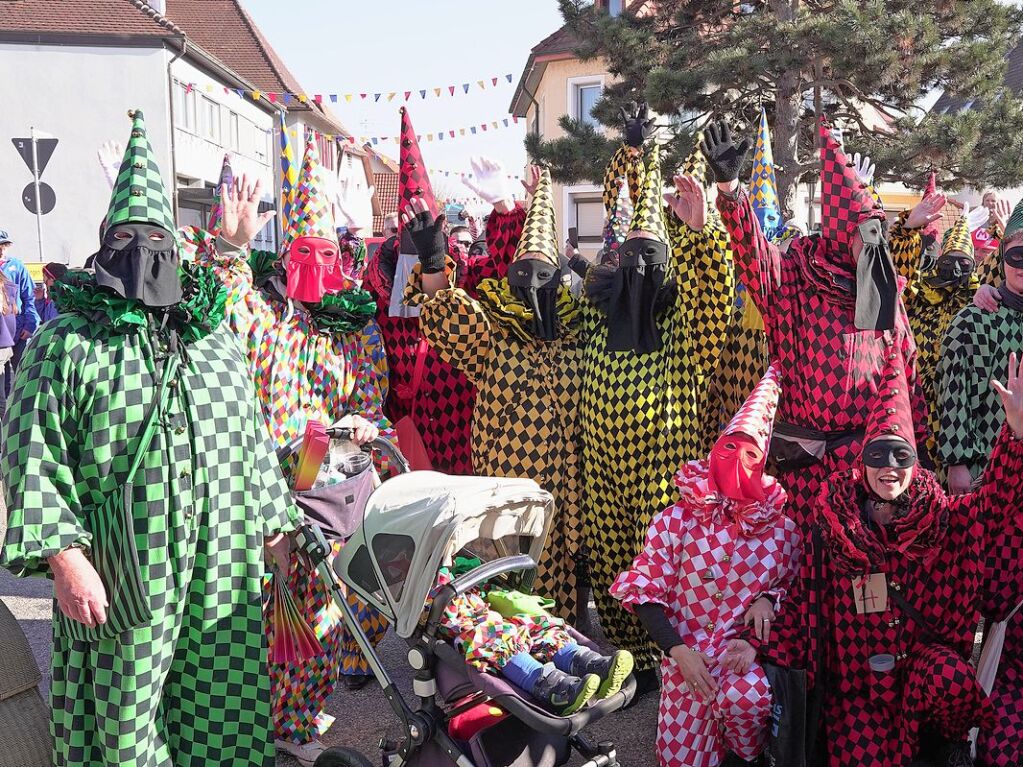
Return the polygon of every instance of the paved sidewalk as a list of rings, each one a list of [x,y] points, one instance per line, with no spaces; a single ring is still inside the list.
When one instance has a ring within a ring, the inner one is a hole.
[[[378,686],[374,684],[354,694],[341,687],[329,701],[328,712],[338,719],[324,739],[326,745],[343,745],[356,748],[366,754],[375,765],[379,763],[377,744],[382,737],[395,735],[394,717]],[[50,582],[40,579],[16,579],[0,568],[0,596],[19,620],[27,635],[43,674],[44,697],[48,691],[51,638],[50,622],[52,589]],[[655,767],[654,743],[657,708],[657,695],[649,695],[632,708],[606,719],[586,732],[594,741],[609,740],[615,742],[624,767]],[[385,666],[403,692],[410,696],[412,675],[405,658],[404,644],[390,633],[379,648]],[[278,757],[277,767],[298,767],[298,762],[283,755]],[[2,540],[5,514],[0,503],[0,540]]]

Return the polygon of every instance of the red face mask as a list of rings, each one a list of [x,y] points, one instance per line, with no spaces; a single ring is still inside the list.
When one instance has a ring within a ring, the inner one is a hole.
[[[763,501],[766,497],[763,482],[763,474],[765,458],[764,453],[748,436],[740,434],[720,436],[710,454],[709,465],[709,476],[713,488],[732,500],[741,501]]]
[[[318,237],[298,237],[291,246],[286,268],[287,282],[287,293],[290,298],[308,303],[319,303],[325,294],[343,290],[347,283],[341,270],[338,245],[330,240]]]

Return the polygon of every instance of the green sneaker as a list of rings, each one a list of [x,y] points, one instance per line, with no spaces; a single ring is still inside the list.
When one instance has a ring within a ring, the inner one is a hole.
[[[549,705],[551,709],[563,716],[574,714],[581,709],[593,698],[601,684],[601,679],[595,674],[589,674],[582,678],[573,676],[557,670],[551,663],[545,666],[545,672],[537,682],[531,693],[533,697]]]

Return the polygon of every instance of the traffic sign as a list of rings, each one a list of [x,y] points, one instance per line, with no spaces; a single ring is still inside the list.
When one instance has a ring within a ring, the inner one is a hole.
[[[54,209],[56,201],[55,193],[52,187],[45,183],[41,182],[39,184],[40,197],[42,202],[41,207],[37,204],[36,195],[36,184],[33,182],[26,186],[23,192],[22,199],[25,206],[32,214],[46,215]]]
[[[36,138],[36,154],[39,166],[37,171],[33,164],[32,138],[13,138],[12,142],[30,171],[36,176],[41,177],[53,154],[59,140],[55,138]]]

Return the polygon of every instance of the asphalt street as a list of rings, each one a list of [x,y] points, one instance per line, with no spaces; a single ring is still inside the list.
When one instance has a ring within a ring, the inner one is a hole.
[[[382,737],[394,737],[397,732],[394,716],[379,687],[373,684],[361,691],[351,692],[340,686],[329,701],[328,712],[337,719],[324,738],[326,745],[342,745],[358,749],[369,757],[374,764],[380,764],[377,744]],[[51,645],[50,619],[52,596],[52,584],[42,579],[17,579],[0,569],[0,597],[17,617],[29,640],[43,674],[43,695],[47,696]],[[594,741],[610,740],[616,744],[622,764],[626,767],[653,767],[656,763],[654,748],[657,707],[657,695],[648,695],[630,709],[618,713],[594,725],[586,734]],[[411,697],[411,671],[405,658],[404,643],[390,633],[378,648],[384,664],[401,690]],[[279,754],[276,767],[298,767],[298,762]],[[7,514],[0,508],[0,540]],[[599,642],[602,638],[598,632],[593,638]],[[591,619],[596,626],[596,614]]]

